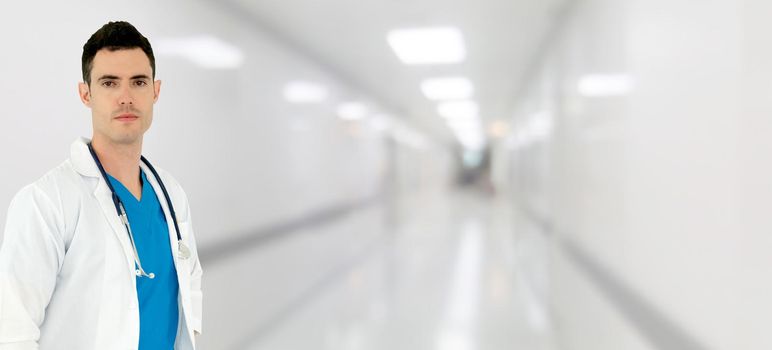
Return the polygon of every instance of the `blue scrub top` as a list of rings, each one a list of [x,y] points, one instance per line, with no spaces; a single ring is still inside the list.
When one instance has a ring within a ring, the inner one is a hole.
[[[178,281],[172,253],[169,233],[165,215],[158,199],[144,172],[141,172],[142,188],[142,198],[138,201],[123,184],[108,174],[109,179],[125,208],[142,266],[147,273],[154,273],[156,278],[137,277],[137,292],[139,304],[140,326],[139,350],[151,350],[173,349],[176,338],[179,318],[178,299]]]

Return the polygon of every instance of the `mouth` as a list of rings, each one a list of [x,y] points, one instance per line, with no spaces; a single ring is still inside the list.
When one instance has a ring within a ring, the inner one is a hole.
[[[114,118],[115,119],[119,121],[123,121],[125,122],[137,120],[139,117],[136,115],[129,113],[125,113],[119,115]]]

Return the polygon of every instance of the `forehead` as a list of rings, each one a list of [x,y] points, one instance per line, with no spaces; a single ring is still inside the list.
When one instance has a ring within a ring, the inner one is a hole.
[[[92,77],[98,77],[102,75],[107,74],[119,76],[131,76],[139,74],[144,74],[151,77],[152,71],[149,59],[142,49],[137,48],[131,49],[123,49],[112,51],[106,49],[102,49],[97,52],[92,62]]]

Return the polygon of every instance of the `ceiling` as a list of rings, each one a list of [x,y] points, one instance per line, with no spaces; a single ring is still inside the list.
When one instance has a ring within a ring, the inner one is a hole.
[[[226,6],[253,20],[261,27],[312,60],[324,66],[353,86],[370,94],[384,106],[441,142],[452,142],[453,136],[436,111],[436,103],[425,98],[418,87],[424,78],[461,75],[468,77],[475,86],[474,98],[480,106],[480,115],[485,123],[512,116],[516,93],[521,82],[562,6],[570,0],[299,0],[229,0]],[[401,63],[387,43],[386,34],[392,29],[425,26],[456,26],[462,31],[467,49],[467,58],[463,63],[446,65],[420,66],[408,66]]]

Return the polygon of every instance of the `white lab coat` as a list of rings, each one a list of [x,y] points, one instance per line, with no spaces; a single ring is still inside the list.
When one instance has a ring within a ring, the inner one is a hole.
[[[87,148],[88,139],[79,139],[72,144],[70,158],[34,183],[22,189],[12,201],[8,213],[3,245],[0,249],[0,349],[86,350],[137,349],[139,337],[139,316],[134,256],[127,232],[117,214],[108,188]],[[187,198],[181,187],[168,173],[158,169],[175,208],[183,241],[192,252],[189,259],[177,258],[177,236],[163,194],[151,172],[142,165],[165,213],[179,284],[178,300],[180,313],[176,349],[195,349],[195,334],[200,333],[202,312],[201,269],[195,244]]]

